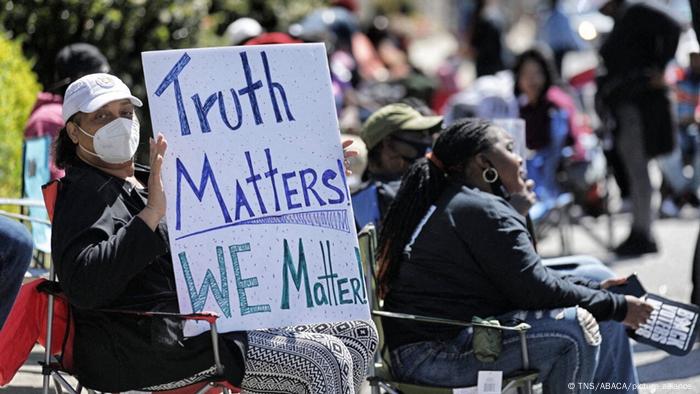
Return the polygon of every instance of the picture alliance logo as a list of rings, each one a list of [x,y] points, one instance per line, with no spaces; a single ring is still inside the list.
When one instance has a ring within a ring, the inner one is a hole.
[[[606,390],[615,391],[626,391],[630,390],[634,391],[647,390],[651,392],[655,392],[658,390],[681,390],[692,391],[695,387],[691,384],[667,383],[661,384],[639,383],[617,382],[571,382],[567,384],[567,388],[571,390],[577,389],[581,390],[602,391]]]

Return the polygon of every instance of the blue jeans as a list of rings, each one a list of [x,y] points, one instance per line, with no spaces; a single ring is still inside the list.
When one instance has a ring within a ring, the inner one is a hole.
[[[637,372],[633,361],[632,350],[625,326],[617,321],[605,321],[599,323],[602,339],[600,347],[600,356],[593,382],[598,383],[626,383],[628,387],[637,386],[639,382]],[[560,272],[566,274],[587,278],[600,282],[617,276],[599,260],[590,256],[567,256],[562,258],[544,259],[543,264],[556,269],[557,265],[561,267]],[[630,388],[626,390],[622,389],[617,390],[609,389],[605,393],[636,393],[637,391]],[[620,387],[620,384],[613,387]]]
[[[502,322],[513,316],[523,320],[532,326],[527,335],[531,367],[539,371],[545,393],[573,392],[578,393],[590,392],[591,385],[582,383],[625,383],[629,390],[605,390],[609,393],[637,393],[631,388],[638,386],[638,376],[633,362],[632,351],[625,327],[620,322],[608,321],[599,323],[602,340],[600,346],[589,346],[575,317],[575,308],[566,308],[565,319],[552,319],[558,311],[522,311],[499,317]],[[398,379],[402,381],[444,386],[461,387],[475,385],[478,370],[502,370],[505,376],[522,367],[518,335],[504,333],[502,354],[495,363],[482,363],[474,358],[471,346],[472,329],[464,329],[456,339],[444,342],[423,342],[402,346],[392,352],[392,371]],[[616,276],[601,261],[588,256],[569,256],[545,261],[546,265],[562,267],[560,272],[600,281]],[[574,389],[569,389],[569,383],[574,383]]]
[[[0,216],[0,329],[1,329],[11,309],[20,287],[25,273],[31,261],[33,245],[31,236],[25,227],[17,221]]]
[[[579,387],[578,382],[592,382],[597,362],[599,347],[587,344],[576,316],[576,308],[567,308],[544,311],[524,311],[511,313],[499,317],[499,321],[506,322],[514,317],[524,321],[533,327],[526,334],[530,364],[530,368],[538,370],[544,393],[576,393],[587,392]],[[519,334],[511,332],[503,332],[503,345],[500,357],[493,363],[483,363],[475,358],[472,346],[473,333],[471,328],[466,328],[456,338],[446,341],[427,341],[402,346],[392,351],[392,374],[401,381],[440,386],[463,387],[476,385],[478,370],[500,370],[507,376],[522,368]],[[571,383],[575,383],[573,390],[568,388]],[[559,318],[555,317],[563,312],[563,317]]]

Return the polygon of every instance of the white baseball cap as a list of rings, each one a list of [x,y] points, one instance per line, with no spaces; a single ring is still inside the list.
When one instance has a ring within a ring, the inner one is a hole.
[[[242,45],[244,41],[246,41],[251,38],[256,37],[265,32],[260,23],[253,19],[248,17],[243,17],[234,21],[227,27],[226,34],[231,45]]]
[[[143,105],[141,100],[132,95],[129,88],[117,77],[113,75],[104,73],[96,73],[85,75],[69,85],[64,96],[62,112],[64,124],[72,116],[78,112],[91,113],[97,110],[107,103],[117,100],[129,99],[132,104],[139,107]]]

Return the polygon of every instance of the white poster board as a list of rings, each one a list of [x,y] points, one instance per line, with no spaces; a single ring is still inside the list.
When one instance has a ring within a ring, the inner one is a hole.
[[[332,93],[325,48],[322,43],[193,49],[145,52],[142,57],[153,129],[164,134],[168,143],[163,172],[163,179],[167,200],[167,223],[180,307],[182,313],[212,311],[221,315],[218,324],[221,332],[357,319],[369,319],[366,288],[360,262],[349,192],[346,185],[339,131]],[[184,334],[191,336],[208,329],[208,324],[187,326]]]

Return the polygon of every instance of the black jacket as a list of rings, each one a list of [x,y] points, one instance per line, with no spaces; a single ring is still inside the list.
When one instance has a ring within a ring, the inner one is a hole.
[[[184,340],[180,321],[148,318],[99,311],[103,309],[179,312],[174,275],[167,242],[167,229],[163,221],[154,233],[137,215],[145,206],[147,191],[136,189],[128,182],[105,173],[80,161],[66,170],[56,202],[52,236],[52,255],[60,282],[73,308],[75,323],[74,361],[77,376],[85,386],[102,391],[123,391],[177,381],[208,369],[215,364],[209,332]],[[225,334],[220,344],[226,379],[237,385],[241,383],[245,363],[244,358],[247,336],[244,332]],[[148,169],[138,167],[136,176],[147,185]]]
[[[640,135],[644,138],[647,157],[653,157],[673,150],[675,124],[674,111],[666,88],[652,87],[649,80],[652,76],[659,78],[663,75],[666,65],[675,55],[681,29],[677,22],[663,12],[645,4],[624,5],[617,17],[612,31],[599,50],[608,74],[598,78],[598,95],[600,102],[612,110],[621,103],[630,103],[636,105],[639,109],[644,127]]]
[[[474,316],[483,317],[498,316],[514,310],[550,309],[578,305],[587,309],[599,320],[623,320],[627,310],[624,296],[601,290],[598,283],[580,278],[566,277],[544,266],[535,250],[523,216],[517,213],[503,198],[453,183],[436,203],[434,211],[407,251],[396,276],[389,284],[389,292],[384,304],[385,309],[391,311],[468,321]],[[446,340],[455,337],[463,328],[429,323],[418,323],[397,319],[383,319],[383,325],[387,344],[391,350],[409,343],[431,340]]]

